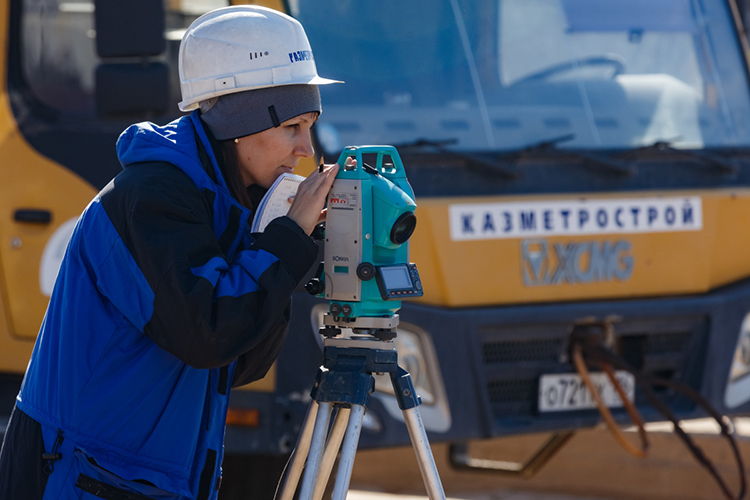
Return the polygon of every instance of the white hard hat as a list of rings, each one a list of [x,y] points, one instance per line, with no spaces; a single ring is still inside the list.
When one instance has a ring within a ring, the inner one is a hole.
[[[189,26],[182,39],[179,52],[179,72],[182,100],[179,104],[180,111],[189,111],[197,108],[200,102],[214,97],[249,90],[283,85],[304,84],[317,85],[341,82],[319,77],[309,42],[302,26],[296,19],[272,9],[257,6],[243,5],[216,9],[198,18]]]

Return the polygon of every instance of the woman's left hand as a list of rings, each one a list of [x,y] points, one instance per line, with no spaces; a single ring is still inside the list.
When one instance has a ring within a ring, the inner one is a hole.
[[[317,169],[310,174],[300,185],[287,215],[287,216],[293,220],[309,235],[321,219],[325,217],[323,210],[326,202],[327,196],[338,172],[339,167],[336,163],[332,165],[326,166],[321,171]]]

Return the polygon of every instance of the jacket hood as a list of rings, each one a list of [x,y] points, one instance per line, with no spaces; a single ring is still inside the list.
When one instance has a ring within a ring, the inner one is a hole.
[[[127,128],[118,139],[116,148],[119,161],[124,168],[134,163],[163,161],[173,164],[185,172],[200,188],[209,187],[212,191],[216,190],[214,183],[205,171],[200,161],[196,139],[200,140],[211,162],[215,174],[216,184],[225,189],[227,188],[197,110],[190,115],[182,117],[163,126],[148,122],[137,123]]]

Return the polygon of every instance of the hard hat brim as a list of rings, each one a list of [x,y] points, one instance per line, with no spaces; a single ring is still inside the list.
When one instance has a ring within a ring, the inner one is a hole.
[[[246,87],[242,87],[223,90],[201,95],[189,100],[185,100],[178,103],[179,111],[188,112],[197,109],[199,106],[200,102],[219,96],[271,87],[279,85],[264,85],[266,86]],[[308,84],[309,85],[325,85],[337,83],[346,83],[343,81],[329,79],[318,76],[316,76],[305,82],[291,82],[286,85]]]

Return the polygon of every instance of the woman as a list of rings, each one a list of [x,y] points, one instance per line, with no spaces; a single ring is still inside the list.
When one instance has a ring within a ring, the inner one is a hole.
[[[219,484],[229,388],[263,378],[282,347],[289,318],[291,293],[317,258],[317,247],[309,236],[318,220],[338,168],[335,164],[313,173],[301,184],[287,216],[274,220],[261,235],[248,233],[255,205],[279,174],[292,171],[300,159],[314,155],[309,132],[321,110],[317,85],[334,82],[318,77],[304,30],[294,19],[266,8],[245,6],[220,9],[197,19],[187,31],[180,47],[181,109],[193,113],[162,127],[146,122],[129,127],[118,140],[117,152],[124,169],[85,209],[71,239],[0,453],[0,499],[134,498],[215,499]]]

